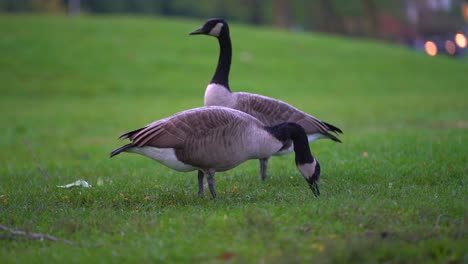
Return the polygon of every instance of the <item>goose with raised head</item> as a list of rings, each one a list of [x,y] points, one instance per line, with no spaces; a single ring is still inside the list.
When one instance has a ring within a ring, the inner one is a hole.
[[[315,196],[319,195],[318,181],[320,176],[320,163],[311,155],[306,133],[302,127],[294,123],[283,123],[273,126],[266,126],[259,120],[243,112],[229,108],[213,106],[215,107],[203,107],[187,110],[154,122],[142,128],[123,134],[119,139],[130,139],[131,142],[110,152],[110,158],[122,152],[128,152],[140,154],[159,162],[166,166],[175,170],[184,172],[198,170],[202,172],[198,179],[198,191],[200,195],[204,195],[203,177],[205,173],[212,197],[216,198],[214,172],[222,172],[233,168],[245,161],[251,159],[262,159],[270,156],[288,146],[289,141],[294,142],[295,161],[298,169],[309,185]]]
[[[205,91],[204,102],[205,106],[223,106],[239,110],[255,117],[268,126],[273,126],[285,122],[296,123],[300,125],[305,129],[309,142],[313,141],[320,138],[328,138],[337,142],[341,142],[332,132],[337,134],[342,132],[339,128],[316,118],[282,101],[268,97],[256,94],[241,92],[231,92],[229,85],[229,74],[231,65],[232,53],[232,49],[228,23],[224,19],[215,18],[207,20],[204,25],[198,29],[190,33],[190,35],[196,35],[200,34],[217,37],[220,49],[217,67],[213,76]],[[269,157],[260,158],[260,177],[263,181],[266,177],[266,171]],[[293,150],[293,141],[288,141],[289,146],[274,154],[275,155],[280,155],[288,153]]]

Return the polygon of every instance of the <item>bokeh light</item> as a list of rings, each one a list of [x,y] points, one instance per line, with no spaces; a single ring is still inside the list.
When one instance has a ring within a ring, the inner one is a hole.
[[[450,40],[447,40],[445,43],[445,48],[446,52],[450,55],[454,55],[456,51],[456,47],[454,42]]]
[[[467,44],[467,40],[466,36],[461,33],[457,33],[455,36],[455,43],[461,48],[466,48]]]
[[[468,22],[468,4],[463,4],[462,10],[463,8],[463,14],[465,18],[465,20],[467,20]]]
[[[437,48],[437,47],[433,41],[426,41],[426,42],[424,46],[426,53],[431,56],[436,56],[438,51]]]

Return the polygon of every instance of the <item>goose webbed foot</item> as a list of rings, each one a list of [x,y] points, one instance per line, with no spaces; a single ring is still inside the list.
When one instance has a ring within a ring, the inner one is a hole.
[[[213,199],[216,198],[215,181],[214,176],[215,172],[211,170],[208,170],[207,173],[207,180],[209,188],[211,194]]]
[[[203,180],[204,176],[204,172],[200,170],[198,170],[198,195],[202,197],[205,196]]]

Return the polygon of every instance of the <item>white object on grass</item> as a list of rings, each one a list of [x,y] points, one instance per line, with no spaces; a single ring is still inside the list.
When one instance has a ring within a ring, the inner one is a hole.
[[[93,186],[89,184],[89,183],[85,181],[80,179],[81,180],[78,180],[72,183],[64,185],[58,186],[56,187],[63,188],[69,188],[77,186],[82,186],[80,187],[89,188]]]

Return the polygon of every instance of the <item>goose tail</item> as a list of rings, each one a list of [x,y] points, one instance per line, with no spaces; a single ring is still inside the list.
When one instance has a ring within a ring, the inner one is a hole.
[[[339,138],[332,134],[327,132],[325,136],[330,139],[336,142],[342,143],[342,142]]]
[[[128,149],[132,147],[133,147],[132,143],[130,143],[113,150],[110,154],[110,158],[119,154],[122,152],[124,152]]]
[[[343,134],[342,130],[339,128],[328,123],[324,122],[323,123],[328,127],[329,131],[331,131],[335,133]]]
[[[128,139],[129,138],[136,133],[140,132],[140,131],[145,128],[140,128],[135,130],[134,130],[126,133],[120,136],[119,139],[120,140]]]

